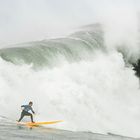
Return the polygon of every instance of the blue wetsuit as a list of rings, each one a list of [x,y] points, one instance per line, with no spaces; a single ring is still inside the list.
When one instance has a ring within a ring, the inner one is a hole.
[[[21,111],[21,116],[19,120],[17,121],[20,122],[23,118],[25,116],[30,116],[31,117],[31,121],[34,122],[33,120],[33,116],[30,112],[29,114],[30,109],[33,113],[35,113],[30,105],[21,105],[23,106],[20,106],[24,108],[22,112]]]
[[[23,110],[27,112],[29,112],[31,110],[34,114],[34,112],[31,106],[29,105],[23,105],[20,107],[24,107],[24,109]]]

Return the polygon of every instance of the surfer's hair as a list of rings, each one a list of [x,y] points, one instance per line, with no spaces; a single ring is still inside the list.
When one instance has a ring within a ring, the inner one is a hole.
[[[29,104],[33,104],[32,100],[31,102],[30,100]]]

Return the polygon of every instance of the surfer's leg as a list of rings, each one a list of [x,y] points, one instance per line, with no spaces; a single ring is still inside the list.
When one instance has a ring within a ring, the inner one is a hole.
[[[31,121],[34,122],[33,119],[33,115],[31,114],[30,113]]]
[[[31,117],[31,122],[35,122],[33,120],[33,115],[31,113],[27,112],[26,111],[26,115]]]
[[[19,123],[23,118],[25,116],[23,111],[22,110],[21,115],[18,121]]]

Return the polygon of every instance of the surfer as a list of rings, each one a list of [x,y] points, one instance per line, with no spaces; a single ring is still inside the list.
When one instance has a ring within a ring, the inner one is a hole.
[[[34,110],[32,108],[33,102],[30,101],[28,105],[23,105],[21,106],[22,110],[21,115],[18,121],[19,123],[23,118],[25,116],[30,116],[31,118],[31,122],[34,123],[33,118],[33,117],[32,113],[35,114]],[[33,111],[32,112],[31,114],[29,111]]]

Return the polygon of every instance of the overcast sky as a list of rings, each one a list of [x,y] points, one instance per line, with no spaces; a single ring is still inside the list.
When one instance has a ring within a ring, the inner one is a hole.
[[[122,22],[123,20],[127,22],[133,20],[132,24],[135,26],[136,18],[138,12],[140,8],[140,0],[0,0],[0,45],[18,43],[28,41],[45,39],[49,37],[57,36],[62,35],[75,29],[83,25],[91,24],[97,22],[104,22],[108,24],[113,24],[114,21],[121,21],[120,24],[126,24],[126,22]]]

